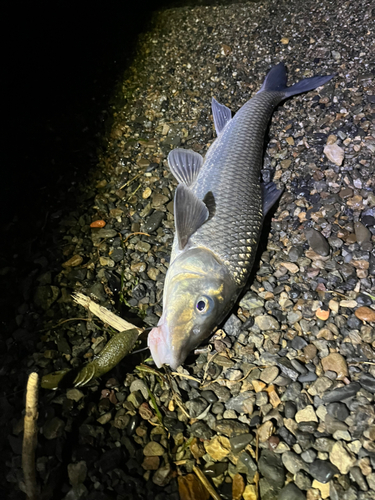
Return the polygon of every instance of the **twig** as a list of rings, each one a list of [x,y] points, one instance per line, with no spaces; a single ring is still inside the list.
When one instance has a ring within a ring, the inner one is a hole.
[[[249,374],[255,369],[265,367],[263,366],[253,366],[255,367],[251,367],[248,371],[241,379],[237,380],[231,380],[224,378],[216,379],[211,381],[204,385],[201,385],[201,389],[205,388],[212,384],[216,382],[224,381],[227,383],[237,383],[241,382],[246,379]]]
[[[201,380],[198,379],[192,376],[177,372],[171,372],[171,375],[177,376],[188,379],[195,381],[199,383],[202,383]]]
[[[136,175],[131,179],[124,184],[119,188],[121,190],[131,184],[132,182],[143,174],[143,171],[141,172]]]
[[[153,407],[156,413],[158,419],[161,425],[163,426],[163,419],[157,404],[154,396],[148,387],[147,386],[147,390]]]
[[[24,475],[25,491],[29,500],[37,500],[38,496],[36,477],[35,455],[35,451],[37,444],[37,424],[38,412],[37,408],[38,404],[38,374],[34,372],[29,375],[26,392],[26,411],[24,421],[24,431],[22,453],[22,466]]]
[[[204,486],[214,500],[221,500],[221,498],[204,474],[197,466],[194,466],[193,469],[198,478]]]
[[[122,241],[122,245],[124,245],[132,236],[139,235],[144,235],[150,237],[150,234],[143,232],[133,232],[126,236],[126,238]]]
[[[110,311],[106,308],[97,304],[88,297],[80,292],[76,292],[72,294],[72,296],[74,301],[87,309],[102,320],[105,324],[106,323],[116,330],[120,332],[132,329],[136,329],[140,334],[143,330],[130,323],[116,315]]]
[[[137,188],[134,190],[135,191],[131,193],[127,199],[127,201],[131,199],[133,195],[134,196],[140,188],[141,186],[141,184],[139,184]]]

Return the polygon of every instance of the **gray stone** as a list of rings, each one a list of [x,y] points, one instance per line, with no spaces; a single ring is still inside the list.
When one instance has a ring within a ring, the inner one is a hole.
[[[322,398],[325,403],[337,402],[351,397],[357,394],[361,387],[357,382],[353,382],[345,386],[325,393]]]
[[[306,496],[305,495],[295,484],[291,483],[290,483],[284,487],[279,493],[278,497],[278,500],[306,500]]]
[[[248,434],[249,430],[249,426],[236,420],[224,419],[217,422],[216,427],[216,431],[221,433],[230,438],[236,436],[243,434]]]
[[[281,457],[273,452],[267,449],[263,449],[258,463],[260,473],[268,480],[272,487],[276,488],[280,488],[284,485],[285,479],[285,471],[282,462]]]
[[[305,230],[305,235],[309,244],[313,251],[322,256],[328,256],[330,253],[330,249],[329,245],[327,241],[322,234],[313,228],[308,228],[310,229]]]
[[[232,452],[235,454],[244,449],[253,439],[253,435],[251,434],[243,434],[230,438],[230,443]]]
[[[242,327],[242,323],[241,321],[236,315],[232,314],[228,319],[225,324],[224,323],[223,329],[227,335],[233,336],[237,336],[240,332]]]
[[[282,454],[282,461],[286,469],[293,474],[297,472],[302,469],[307,470],[308,470],[306,465],[300,456],[295,453],[291,451],[286,451],[286,452]]]
[[[330,480],[334,475],[339,473],[338,469],[331,463],[329,461],[317,459],[310,465],[309,470],[310,475],[315,479],[320,482],[324,484],[330,481]]]
[[[245,295],[241,300],[239,304],[240,306],[246,310],[251,311],[251,310],[259,307],[263,307],[264,303],[264,300],[262,299],[257,295],[253,292],[249,291]]]

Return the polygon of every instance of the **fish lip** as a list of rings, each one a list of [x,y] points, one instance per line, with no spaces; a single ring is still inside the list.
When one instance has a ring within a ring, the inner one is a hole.
[[[160,368],[164,364],[169,364],[170,360],[170,354],[168,351],[168,347],[170,346],[169,337],[169,329],[167,325],[163,320],[163,318],[161,318],[157,326],[152,329],[149,333],[148,338],[148,346],[151,352],[152,357],[157,367]]]

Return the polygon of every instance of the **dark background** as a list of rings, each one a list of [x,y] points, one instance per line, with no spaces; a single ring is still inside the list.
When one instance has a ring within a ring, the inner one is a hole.
[[[0,71],[0,86],[2,105],[2,130],[0,201],[0,212],[5,246],[0,253],[0,260],[8,250],[13,252],[11,243],[16,242],[22,231],[22,238],[32,237],[43,224],[47,213],[60,208],[56,205],[59,191],[74,190],[74,185],[83,179],[96,160],[95,155],[107,116],[108,103],[116,84],[133,57],[138,34],[148,28],[153,11],[163,8],[180,6],[221,3],[231,3],[230,0],[134,0],[90,2],[52,0],[48,2],[9,2],[1,6],[2,61]]]

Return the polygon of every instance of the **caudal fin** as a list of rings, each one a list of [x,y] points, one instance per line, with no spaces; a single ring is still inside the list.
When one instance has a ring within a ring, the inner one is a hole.
[[[323,85],[333,78],[336,75],[316,76],[304,79],[297,83],[287,88],[287,78],[285,65],[282,62],[272,68],[267,75],[261,88],[258,93],[263,92],[282,92],[286,98],[315,89],[316,88]]]

